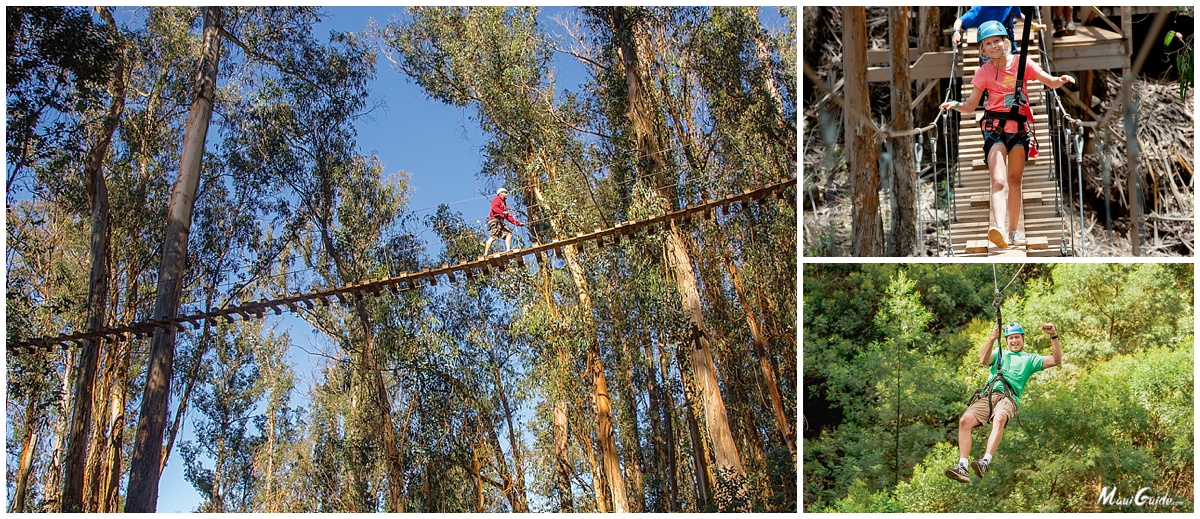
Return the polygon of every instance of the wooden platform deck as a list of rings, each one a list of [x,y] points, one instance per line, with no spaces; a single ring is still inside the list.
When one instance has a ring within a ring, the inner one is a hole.
[[[1051,71],[1059,72],[1124,68],[1130,66],[1130,48],[1124,35],[1100,21],[1093,25],[1077,24],[1076,35],[1052,37],[1053,27],[1048,27],[1042,32],[1051,60]],[[955,49],[944,46],[936,52],[920,53],[914,48],[909,49],[910,79],[916,80],[949,78]],[[868,82],[889,82],[891,78],[890,48],[868,50]],[[976,29],[967,29],[965,36],[966,46],[959,49],[960,67],[964,55],[973,52],[977,55],[978,49],[975,37]],[[1014,27],[1015,35],[1020,38],[1024,25],[1018,22]],[[1030,37],[1038,37],[1035,31]],[[1043,18],[1049,24],[1049,18]]]

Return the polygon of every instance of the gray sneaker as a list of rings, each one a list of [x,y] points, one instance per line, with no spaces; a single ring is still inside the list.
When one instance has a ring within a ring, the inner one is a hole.
[[[945,470],[946,476],[953,480],[965,483],[969,483],[969,475],[965,466],[961,464],[957,464]]]
[[[1014,246],[1026,246],[1027,242],[1026,238],[1023,233],[1018,230],[1012,230],[1009,235],[1009,243]]]
[[[978,459],[971,463],[972,470],[978,477],[983,478],[988,470],[990,462],[983,459]]]

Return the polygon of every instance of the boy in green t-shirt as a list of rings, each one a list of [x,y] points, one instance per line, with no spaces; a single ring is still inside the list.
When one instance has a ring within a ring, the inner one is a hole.
[[[1003,383],[997,383],[990,392],[972,403],[960,418],[958,431],[960,458],[959,463],[944,471],[949,478],[965,483],[969,481],[967,466],[972,444],[972,430],[988,422],[994,424],[987,442],[985,456],[970,463],[971,469],[980,478],[984,477],[992,458],[1000,443],[1006,423],[1015,415],[1026,383],[1033,374],[1044,369],[1060,365],[1062,361],[1058,334],[1053,324],[1049,323],[1042,325],[1043,331],[1049,335],[1052,347],[1052,356],[1042,356],[1022,351],[1024,344],[1024,330],[1017,322],[1005,325],[1004,334],[1009,350],[1002,353],[1001,359],[1004,377],[1011,391],[1012,399],[1006,398],[1003,392]],[[1001,333],[997,325],[982,351],[980,363],[984,366],[991,365],[989,386],[997,377],[992,348]]]

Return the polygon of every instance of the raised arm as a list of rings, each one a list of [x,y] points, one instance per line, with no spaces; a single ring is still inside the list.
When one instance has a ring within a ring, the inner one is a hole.
[[[1052,347],[1052,356],[1043,356],[1043,369],[1058,366],[1062,364],[1062,357],[1058,333],[1055,327],[1052,323],[1047,323],[1042,325],[1043,331],[1049,335]]]
[[[980,364],[983,366],[989,366],[993,360],[993,347],[1000,334],[1000,327],[996,326],[986,343],[981,354]]]

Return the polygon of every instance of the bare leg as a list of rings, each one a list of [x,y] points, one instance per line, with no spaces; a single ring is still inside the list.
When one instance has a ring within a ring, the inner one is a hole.
[[[1016,146],[1008,154],[1007,191],[1007,206],[1009,226],[1007,230],[1010,232],[1017,229],[1021,214],[1022,194],[1022,180],[1026,159],[1024,146]]]
[[[969,412],[963,414],[959,421],[958,433],[960,457],[969,459],[972,443],[972,430],[980,424],[977,418]]]
[[[988,152],[988,162],[991,172],[992,183],[991,188],[991,207],[993,219],[996,226],[1000,228],[1003,234],[1007,236],[1009,229],[1004,228],[1007,221],[1006,212],[1008,197],[1008,181],[1007,148],[1001,144],[995,144]]]
[[[489,236],[488,240],[486,242],[485,247],[484,256],[487,256],[489,254],[490,248],[495,239],[495,237],[493,237]]]
[[[505,235],[505,240],[506,252],[511,250],[511,245],[512,235],[513,234],[509,233]]]
[[[997,414],[993,421],[993,426],[988,439],[986,447],[986,454],[994,456],[1003,436],[1005,427],[1008,417],[1004,414]]]

